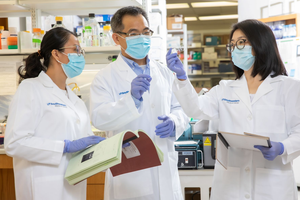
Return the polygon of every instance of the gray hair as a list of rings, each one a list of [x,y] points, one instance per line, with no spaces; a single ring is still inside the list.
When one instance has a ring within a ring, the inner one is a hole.
[[[113,32],[115,33],[124,29],[124,24],[123,26],[122,20],[125,15],[137,16],[141,14],[142,15],[144,16],[148,23],[149,25],[149,22],[147,14],[142,8],[134,6],[128,6],[120,9],[114,14],[111,20],[111,27]]]

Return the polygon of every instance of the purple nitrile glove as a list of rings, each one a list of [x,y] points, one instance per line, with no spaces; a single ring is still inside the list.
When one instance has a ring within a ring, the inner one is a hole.
[[[144,74],[140,74],[134,79],[133,80],[131,84],[131,95],[137,99],[139,99],[140,100],[143,94],[148,90],[149,90],[151,80],[152,80],[151,76]]]
[[[284,145],[280,142],[275,142],[271,141],[271,146],[273,147],[270,147],[270,148],[258,145],[256,145],[253,147],[259,149],[262,153],[265,159],[272,161],[273,160],[279,155],[281,155],[284,151]]]
[[[105,138],[98,136],[93,135],[95,136],[90,136],[79,139],[72,141],[68,140],[64,140],[65,144],[64,151],[64,153],[71,153],[76,152],[82,150],[91,145],[97,144],[102,141],[106,139]]]
[[[177,58],[177,53],[175,53],[171,54],[172,49],[170,49],[167,54],[166,57],[167,65],[170,70],[176,73],[178,79],[182,79],[186,80],[187,78],[187,76],[182,63],[178,57]]]
[[[124,148],[130,146],[130,143],[129,142],[124,144],[123,143],[122,148]]]
[[[158,117],[159,120],[163,120],[163,122],[156,126],[156,130],[155,131],[157,136],[160,136],[160,138],[172,137],[176,136],[174,134],[175,124],[173,120],[169,117],[165,115],[163,115]]]

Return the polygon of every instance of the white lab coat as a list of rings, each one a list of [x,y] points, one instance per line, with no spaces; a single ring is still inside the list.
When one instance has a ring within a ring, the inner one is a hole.
[[[64,139],[73,140],[88,136],[93,134],[91,130],[89,115],[84,103],[67,87],[69,98],[66,95],[44,72],[41,72],[38,77],[22,81],[9,107],[9,115],[5,137],[5,150],[7,155],[13,157],[16,195],[17,200],[86,200],[86,180],[74,186],[69,185],[64,176],[71,154],[63,154],[64,144]]]
[[[297,193],[291,161],[300,155],[300,81],[286,76],[278,76],[274,78],[268,76],[259,87],[251,103],[245,75],[239,79],[230,81],[221,81],[219,85],[214,87],[206,94],[198,97],[189,81],[180,82],[179,80],[174,81],[173,90],[182,107],[188,116],[200,119],[219,119],[219,131],[237,133],[242,134],[246,132],[267,136],[273,141],[282,142],[285,148],[283,155],[276,157],[274,161],[269,161],[265,159],[260,151],[255,151],[230,148],[228,161],[229,167],[226,171],[217,161],[215,168],[212,189],[211,200],[249,200],[297,200]]]
[[[172,87],[174,76],[169,69],[151,60],[150,63],[150,74],[152,78],[150,85],[150,94],[147,90],[143,95],[143,101],[140,108],[137,109],[131,95],[130,89],[132,80],[138,76],[135,73],[119,55],[117,60],[106,67],[97,74],[91,86],[91,108],[90,112],[93,125],[99,129],[109,131],[109,137],[125,130],[133,130],[142,129],[149,135],[164,153],[164,161],[161,166],[121,175],[113,178],[109,170],[106,172],[105,193],[104,200],[124,199],[129,200],[181,200],[182,196],[177,165],[178,155],[174,148],[174,142],[184,131],[188,123],[188,119],[182,110],[178,102],[172,92]],[[161,115],[168,115],[174,120],[176,127],[176,137],[160,138],[155,135],[155,127],[163,122],[156,117]]]

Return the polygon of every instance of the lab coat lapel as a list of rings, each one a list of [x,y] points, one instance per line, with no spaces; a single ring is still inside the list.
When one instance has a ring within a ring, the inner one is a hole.
[[[232,87],[234,91],[239,97],[240,99],[246,106],[250,111],[252,114],[252,109],[250,99],[249,92],[245,75],[243,75],[240,79],[233,81],[230,85],[230,87]]]
[[[280,81],[283,79],[280,77],[271,78],[270,74],[261,84],[258,89],[256,93],[252,102],[252,104],[253,104],[259,100],[260,98],[273,90],[272,83],[279,81]]]
[[[70,99],[68,99],[66,95],[63,92],[52,80],[48,75],[43,72],[41,72],[39,76],[39,78],[42,83],[45,87],[52,88],[52,94],[59,98],[60,100],[77,113],[78,116],[79,114],[75,106],[75,105],[78,100],[78,98],[71,89],[67,86],[66,88]]]
[[[120,53],[116,61],[115,62],[116,66],[118,70],[118,73],[120,73],[121,77],[125,79],[124,80],[131,83],[134,78],[138,76],[134,73],[134,72],[123,59],[121,55]]]

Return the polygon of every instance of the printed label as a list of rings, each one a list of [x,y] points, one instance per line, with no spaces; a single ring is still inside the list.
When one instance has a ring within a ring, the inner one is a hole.
[[[130,146],[123,148],[122,150],[124,154],[127,159],[139,156],[141,155],[138,149],[132,141],[128,142],[130,143]]]

